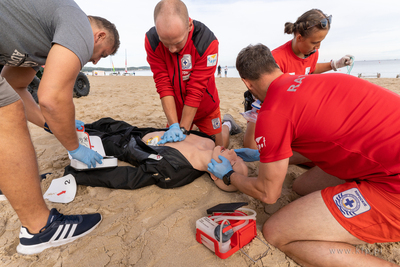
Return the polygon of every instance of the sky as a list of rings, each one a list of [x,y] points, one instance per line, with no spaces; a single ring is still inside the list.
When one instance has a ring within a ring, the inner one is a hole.
[[[332,15],[332,23],[330,31],[322,43],[319,52],[319,62],[327,62],[333,59],[339,59],[343,56],[349,54],[354,56],[356,61],[361,60],[373,60],[400,59],[400,0],[330,0],[326,1],[316,0],[203,0],[183,0],[188,8],[190,17],[203,23],[211,29],[219,41],[219,65],[224,66],[234,66],[237,54],[247,45],[261,43],[273,49],[292,39],[293,35],[284,34],[284,23],[289,22],[295,22],[300,15],[313,8],[318,8],[328,15]],[[154,8],[159,0],[74,0],[87,15],[101,16],[115,24],[119,32],[121,44],[117,53],[111,57],[101,59],[97,66],[101,67],[110,68],[113,62],[115,67],[125,67],[125,52],[128,67],[148,66],[144,44],[145,33],[154,26],[153,15]],[[87,63],[86,67],[93,67],[93,63]]]

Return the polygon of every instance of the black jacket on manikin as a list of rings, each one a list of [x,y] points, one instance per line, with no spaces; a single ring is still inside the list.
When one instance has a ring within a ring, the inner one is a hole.
[[[117,121],[111,118],[103,118],[91,124],[85,124],[85,131],[90,135],[99,136],[102,140],[106,155],[115,157],[122,161],[128,162],[136,167],[127,166],[83,171],[78,171],[70,166],[66,166],[64,175],[71,174],[75,177],[77,184],[112,188],[119,189],[135,189],[154,184],[162,188],[173,188],[182,186],[190,183],[206,172],[195,169],[179,151],[174,148],[166,146],[150,146],[141,141],[142,137],[148,133],[156,131],[169,130],[167,129],[145,128],[140,128],[131,125],[123,121]],[[207,135],[197,131],[189,132],[206,138],[211,138]]]

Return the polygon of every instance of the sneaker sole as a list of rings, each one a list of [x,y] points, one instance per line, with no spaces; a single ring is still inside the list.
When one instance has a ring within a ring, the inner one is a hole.
[[[90,229],[87,231],[77,236],[65,239],[52,241],[53,242],[48,242],[36,245],[27,246],[20,244],[17,247],[17,252],[21,254],[28,255],[37,254],[49,248],[56,247],[75,241],[75,240],[88,234],[94,230],[101,222],[102,220],[102,215],[101,218],[99,222]]]

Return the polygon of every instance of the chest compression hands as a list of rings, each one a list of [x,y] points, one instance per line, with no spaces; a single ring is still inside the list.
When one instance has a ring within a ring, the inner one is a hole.
[[[168,142],[179,142],[185,140],[186,136],[182,131],[180,128],[179,123],[174,123],[169,127],[168,131],[165,132],[158,144],[164,144]]]

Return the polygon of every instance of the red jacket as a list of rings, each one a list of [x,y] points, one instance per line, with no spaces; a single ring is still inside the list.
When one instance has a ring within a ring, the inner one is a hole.
[[[220,102],[215,82],[215,78],[214,74],[216,70],[218,55],[218,41],[214,34],[203,24],[200,22],[193,20],[193,28],[189,34],[188,39],[183,49],[178,53],[170,53],[168,49],[160,41],[154,26],[146,33],[145,42],[145,47],[147,54],[147,59],[152,71],[157,90],[161,99],[165,96],[174,96],[179,120],[181,119],[183,107],[185,105],[198,108],[194,121],[201,119],[209,114],[218,108]]]

